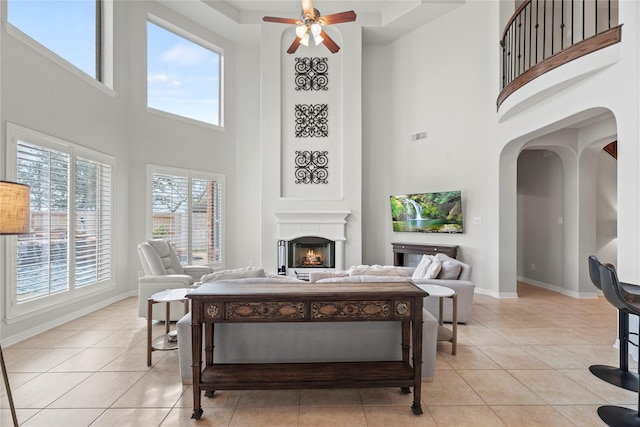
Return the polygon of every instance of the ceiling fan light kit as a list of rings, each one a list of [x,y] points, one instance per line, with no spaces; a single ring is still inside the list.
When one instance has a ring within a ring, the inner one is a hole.
[[[333,53],[339,52],[340,48],[334,40],[329,37],[322,27],[326,25],[356,21],[356,15],[354,11],[342,12],[325,16],[321,16],[320,12],[313,5],[311,0],[302,0],[302,10],[300,20],[267,16],[263,17],[263,21],[296,25],[296,37],[287,51],[290,54],[295,53],[300,44],[308,47],[310,38],[312,37],[316,46],[323,44]]]

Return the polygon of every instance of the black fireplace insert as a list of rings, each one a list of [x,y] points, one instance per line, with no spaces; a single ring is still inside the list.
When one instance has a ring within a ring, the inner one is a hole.
[[[288,268],[335,268],[335,242],[324,238],[311,236],[308,236],[295,239],[288,242]]]

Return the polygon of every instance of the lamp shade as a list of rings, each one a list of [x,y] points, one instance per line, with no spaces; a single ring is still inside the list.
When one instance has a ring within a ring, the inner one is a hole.
[[[4,235],[19,234],[30,233],[30,187],[26,185],[18,183],[5,181],[0,181],[0,234]]]

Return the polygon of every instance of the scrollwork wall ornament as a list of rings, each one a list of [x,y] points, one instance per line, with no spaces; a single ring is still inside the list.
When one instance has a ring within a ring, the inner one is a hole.
[[[295,151],[295,172],[296,184],[327,184],[328,172],[328,151],[308,151]]]
[[[328,90],[328,57],[319,58],[317,57],[312,58],[306,57],[301,58],[295,58],[295,90],[314,91],[324,91]]]
[[[295,138],[320,137],[328,137],[328,104],[295,104]]]

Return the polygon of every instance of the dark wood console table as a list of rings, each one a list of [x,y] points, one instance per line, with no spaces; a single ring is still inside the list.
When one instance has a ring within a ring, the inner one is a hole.
[[[442,245],[428,244],[406,243],[392,243],[394,255],[394,266],[406,266],[406,254],[427,255],[434,255],[438,253],[442,253],[452,258],[456,258],[458,246],[456,245]]]
[[[213,282],[202,286],[186,296],[192,300],[192,353],[194,406],[192,418],[199,419],[203,412],[201,405],[201,392],[205,390],[207,396],[211,397],[216,389],[269,389],[399,387],[406,393],[413,387],[413,414],[422,414],[421,400],[422,348],[422,316],[423,298],[429,294],[411,283],[349,283],[293,284]],[[402,360],[394,361],[354,362],[235,364],[214,364],[214,323],[247,322],[339,322],[343,321],[402,321]],[[204,336],[205,358],[204,370],[202,360],[203,334]]]

